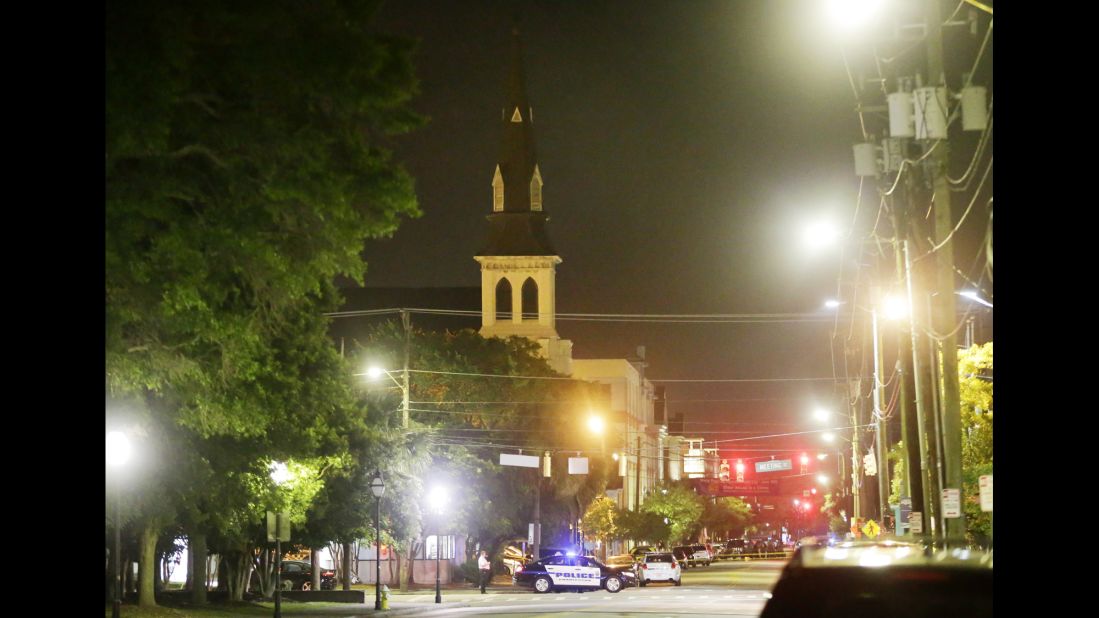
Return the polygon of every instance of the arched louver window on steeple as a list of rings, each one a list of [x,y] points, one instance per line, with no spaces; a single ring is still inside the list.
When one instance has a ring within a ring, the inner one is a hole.
[[[512,287],[508,278],[502,278],[498,283],[495,291],[497,320],[507,320],[511,319],[512,313]]]
[[[531,211],[542,211],[542,188],[543,184],[539,169],[536,164],[530,185],[530,195]]]
[[[502,212],[504,208],[504,185],[499,166],[497,164],[492,183],[493,191],[493,212]]]
[[[538,304],[538,287],[533,278],[528,277],[523,284],[521,292],[522,296],[522,311],[524,320],[534,320],[538,318],[539,309]]]

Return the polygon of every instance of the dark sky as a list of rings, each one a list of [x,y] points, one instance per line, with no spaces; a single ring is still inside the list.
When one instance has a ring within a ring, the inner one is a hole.
[[[558,312],[643,313],[805,313],[819,310],[823,299],[836,293],[836,257],[806,255],[797,243],[797,222],[826,213],[850,221],[857,189],[850,148],[860,135],[854,99],[838,44],[808,1],[535,1],[531,2],[403,0],[385,4],[376,23],[380,30],[422,39],[415,62],[423,91],[413,106],[432,120],[426,127],[399,140],[397,153],[415,179],[424,217],[403,223],[393,238],[367,244],[367,286],[478,286],[479,266],[472,257],[482,241],[491,207],[491,181],[501,137],[500,118],[513,15],[519,16],[550,237],[564,261],[557,267]],[[647,345],[649,378],[831,378],[830,324],[596,324],[561,321],[558,333],[574,341],[574,358],[624,357]],[[687,429],[789,431],[813,428],[803,420],[815,400],[832,393],[828,382],[785,382],[729,385],[670,385],[670,409],[687,413]],[[710,426],[712,422],[790,423],[783,426]]]

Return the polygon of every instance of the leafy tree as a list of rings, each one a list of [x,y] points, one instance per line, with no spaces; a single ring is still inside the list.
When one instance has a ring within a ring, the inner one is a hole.
[[[368,22],[376,4],[329,0],[286,4],[197,2],[187,3],[118,1],[108,4],[106,39],[106,378],[109,406],[125,401],[141,412],[140,426],[160,445],[180,445],[150,485],[162,494],[145,493],[143,547],[155,547],[155,532],[166,521],[160,507],[173,507],[195,541],[210,535],[221,552],[258,538],[258,511],[287,499],[301,522],[309,496],[271,496],[262,479],[271,460],[295,461],[310,470],[314,498],[331,470],[348,466],[346,435],[355,422],[347,390],[347,369],[328,341],[323,314],[339,305],[332,281],[339,275],[361,282],[365,266],[359,256],[364,240],[393,233],[401,217],[419,216],[410,177],[390,158],[387,140],[421,124],[406,106],[416,90],[408,42],[372,33]],[[141,604],[152,604],[151,570],[143,557]]]
[[[979,476],[993,473],[993,342],[982,345],[975,345],[966,350],[959,350],[958,367],[962,423],[963,508],[965,513],[967,541],[972,544],[988,546],[991,540],[991,514],[980,510],[979,495]]]
[[[660,513],[652,511],[647,511],[643,509],[638,511],[632,511],[625,509],[619,509],[617,519],[619,523],[619,539],[631,539],[638,543],[649,543],[661,546],[667,546],[671,544],[673,535],[673,526],[665,522],[666,516]]]
[[[752,521],[753,517],[750,506],[738,497],[720,497],[715,500],[704,502],[704,509],[699,521],[711,534],[716,535],[720,538],[734,538],[742,535],[746,526]]]
[[[581,520],[583,529],[590,540],[601,540],[605,555],[607,543],[612,539],[618,538],[620,530],[616,522],[619,518],[617,504],[610,498],[604,495],[595,498],[589,505]]]
[[[700,520],[704,511],[704,501],[684,482],[664,483],[647,496],[640,509],[643,512],[653,513],[669,520],[670,530],[667,540],[672,544],[679,544],[697,535],[701,528]]]

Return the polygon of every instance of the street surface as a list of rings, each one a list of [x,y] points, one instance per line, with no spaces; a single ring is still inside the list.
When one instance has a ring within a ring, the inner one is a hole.
[[[764,594],[772,588],[785,561],[781,560],[763,560],[749,562],[731,561],[715,562],[709,567],[693,568],[682,574],[683,585],[678,587],[670,584],[651,584],[644,588],[628,588],[614,595],[603,590],[582,593],[568,592],[555,592],[540,594],[518,587],[511,591],[498,588],[489,594],[482,595],[475,590],[445,591],[442,605],[434,605],[434,594],[395,595],[391,607],[402,615],[429,616],[531,616],[551,614],[555,616],[582,615],[586,617],[649,614],[660,616],[686,615],[695,616],[759,616],[766,601]]]

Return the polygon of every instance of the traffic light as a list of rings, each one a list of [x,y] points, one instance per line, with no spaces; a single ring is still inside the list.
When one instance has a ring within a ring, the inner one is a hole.
[[[745,467],[742,460],[738,459],[736,465],[736,482],[744,482],[744,475]]]

